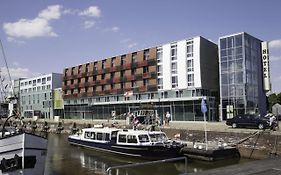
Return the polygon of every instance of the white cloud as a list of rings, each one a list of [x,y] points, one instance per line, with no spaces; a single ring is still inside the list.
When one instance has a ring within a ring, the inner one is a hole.
[[[79,10],[77,9],[64,9],[62,13],[68,15],[68,14],[71,15],[75,15],[79,13]]]
[[[62,6],[58,5],[54,5],[52,6],[48,6],[47,9],[42,10],[39,14],[38,17],[41,18],[48,20],[55,19],[59,19],[61,15],[61,12]]]
[[[132,48],[136,46],[138,44],[136,43],[132,43],[127,46],[128,48]]]
[[[84,21],[84,28],[87,29],[92,28],[95,24],[95,22],[93,21]]]
[[[281,56],[270,56],[269,59],[271,61],[277,61],[281,60]]]
[[[32,19],[21,19],[16,22],[12,23],[5,23],[3,24],[3,28],[6,34],[9,35],[10,39],[7,40],[12,40],[11,38],[23,38],[44,37],[54,37],[58,36],[53,30],[49,23],[50,20],[59,19],[61,15],[61,12],[62,6],[58,5],[53,5],[55,6],[49,6],[45,9],[40,12],[36,18]]]
[[[89,8],[84,10],[85,11],[80,12],[79,15],[82,16],[94,17],[99,18],[101,15],[101,11],[98,6],[90,6]]]
[[[22,68],[18,67],[16,68],[9,68],[9,70],[11,77],[12,80],[20,78],[28,78],[43,75],[40,73],[30,71],[28,68]],[[5,77],[6,81],[10,81],[8,79],[8,75],[6,67],[1,67],[1,76],[4,77]]]
[[[119,27],[115,26],[110,29],[114,32],[118,32],[119,31]]]
[[[281,39],[276,39],[278,40],[273,40],[269,42],[269,47],[272,48],[281,48]]]

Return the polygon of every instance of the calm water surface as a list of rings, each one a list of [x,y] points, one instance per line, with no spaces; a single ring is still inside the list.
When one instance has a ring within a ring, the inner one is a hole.
[[[52,134],[48,134],[48,152],[46,162],[45,171],[45,175],[92,175],[105,174],[107,168],[109,167],[131,163],[144,162],[144,160],[134,159],[126,157],[121,157],[117,155],[95,151],[90,149],[74,146],[69,145],[67,141],[67,135],[64,134],[60,135]],[[128,169],[120,169],[112,171],[112,175],[148,175],[146,174],[155,175],[176,175],[180,174],[184,172],[184,162],[178,162],[176,163],[165,163],[139,167],[136,167]],[[218,162],[206,162],[198,161],[188,162],[188,172],[197,172],[205,170],[249,161],[249,160],[242,159],[240,160],[230,160]]]

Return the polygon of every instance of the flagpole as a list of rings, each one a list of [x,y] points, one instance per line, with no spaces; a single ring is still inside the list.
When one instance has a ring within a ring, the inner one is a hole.
[[[206,150],[208,150],[208,143],[207,136],[206,121],[206,116],[207,108],[204,98],[202,98],[201,103],[201,112],[203,113],[204,119],[204,124],[205,138]]]
[[[205,138],[206,150],[208,150],[208,144],[207,135],[206,122],[206,116],[204,111],[204,126],[205,134]]]

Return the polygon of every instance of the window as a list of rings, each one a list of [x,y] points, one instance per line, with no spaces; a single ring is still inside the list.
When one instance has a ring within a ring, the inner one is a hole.
[[[140,135],[138,136],[140,143],[149,142],[149,140],[148,135]]]
[[[29,82],[25,82],[25,87],[28,83]]]
[[[47,76],[47,81],[51,81],[51,76],[49,76],[48,78]]]
[[[46,84],[46,78],[42,78],[42,84]]]
[[[118,138],[118,142],[125,143],[126,143],[126,135],[120,134]]]
[[[186,51],[187,57],[193,57],[193,41],[187,41],[186,44]]]
[[[86,65],[86,72],[89,72],[90,64],[88,62]]]
[[[136,63],[137,61],[137,53],[135,52],[136,53],[132,53],[132,63]]]
[[[97,71],[97,62],[94,62],[94,71]]]
[[[121,65],[125,65],[126,63],[126,55],[122,55],[121,58]]]
[[[171,44],[171,60],[177,60],[177,44]]]
[[[157,62],[160,63],[162,62],[163,52],[162,51],[162,47],[158,47],[157,49],[157,53],[156,58],[157,56]]]
[[[188,82],[187,86],[194,86],[194,74],[188,74],[187,77],[187,84]]]
[[[127,142],[130,143],[138,143],[137,140],[136,136],[134,135],[128,135],[127,138]]]
[[[149,80],[145,79],[143,81],[143,86],[147,86],[148,85],[148,81]]]
[[[173,74],[177,74],[177,62],[172,62],[171,67],[171,73]]]
[[[148,60],[149,58],[149,50],[144,50],[144,56],[143,60]]]
[[[131,81],[131,85],[132,89],[134,87],[136,87],[136,81]]]
[[[177,88],[178,86],[178,77],[176,76],[172,76],[172,88]]]
[[[52,87],[49,85],[47,85],[47,89],[50,89]]]
[[[41,79],[37,79],[37,83],[41,83]]]
[[[71,71],[71,75],[74,75],[75,67],[72,67]]]
[[[132,69],[131,71],[131,75],[135,75],[136,71],[136,69]]]
[[[162,72],[163,72],[162,69],[162,65],[157,65],[157,72],[158,76],[162,76],[163,75]]]
[[[82,65],[79,65],[78,70],[78,74],[80,74],[82,70]]]
[[[36,80],[33,80],[33,86],[36,86]]]
[[[24,83],[21,83],[20,86],[24,86]]]
[[[97,134],[97,138],[95,139],[100,140],[104,140],[102,139],[103,137],[102,138],[103,134],[98,132]]]
[[[116,59],[114,56],[111,60],[111,67],[115,67],[115,63]]]
[[[149,72],[148,67],[149,66],[145,66],[144,68],[143,66],[143,73],[145,73]]]
[[[189,72],[193,72],[194,70],[194,60],[192,59],[188,60],[187,61],[187,71]]]
[[[157,81],[158,85],[158,89],[163,89],[163,79],[162,78],[158,78]]]
[[[102,69],[106,68],[105,67],[105,64],[106,60],[102,60]]]
[[[124,77],[125,71],[123,69],[120,73],[120,76],[121,78]]]
[[[115,72],[111,72],[110,77],[111,75],[111,79],[113,79],[115,76]]]
[[[93,76],[93,81],[96,81],[96,75]]]
[[[103,81],[105,78],[105,74],[102,74],[102,77],[101,77]]]

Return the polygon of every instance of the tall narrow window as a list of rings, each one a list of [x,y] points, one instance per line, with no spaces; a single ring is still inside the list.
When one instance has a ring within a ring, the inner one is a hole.
[[[137,61],[137,52],[133,53],[132,54],[132,63],[136,63]]]
[[[114,56],[111,60],[111,67],[115,67],[115,63],[116,59]]]
[[[122,66],[126,64],[126,55],[122,55],[121,58],[121,64]]]
[[[171,60],[177,60],[177,44],[171,44]]]
[[[144,50],[144,56],[143,60],[148,60],[149,58],[149,50],[147,49],[148,50]]]
[[[157,56],[157,62],[159,63],[163,62],[162,61],[163,54],[162,47],[158,47],[157,49],[157,53],[156,58]]]

